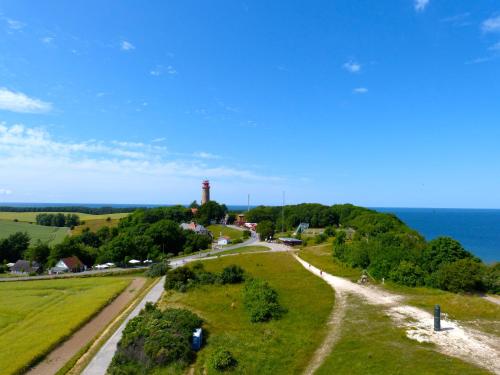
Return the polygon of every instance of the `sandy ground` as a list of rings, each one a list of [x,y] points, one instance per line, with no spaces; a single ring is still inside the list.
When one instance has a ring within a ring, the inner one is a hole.
[[[135,296],[137,291],[139,291],[146,281],[144,278],[134,278],[127,288],[95,317],[80,329],[61,345],[54,350],[47,356],[45,360],[41,362],[26,373],[32,375],[43,375],[54,374],[61,368],[80,350],[110,323],[120,312]]]
[[[336,293],[341,295],[350,294],[361,296],[366,302],[376,305],[381,305],[396,324],[405,329],[408,337],[421,342],[427,342],[435,344],[440,352],[450,356],[457,357],[500,375],[500,343],[498,339],[479,331],[461,326],[458,322],[446,319],[441,319],[442,330],[438,332],[433,332],[433,315],[423,310],[404,304],[403,297],[388,292],[375,287],[359,285],[348,280],[325,273],[320,274],[320,270],[295,255],[293,256],[309,271],[322,278],[335,289]]]

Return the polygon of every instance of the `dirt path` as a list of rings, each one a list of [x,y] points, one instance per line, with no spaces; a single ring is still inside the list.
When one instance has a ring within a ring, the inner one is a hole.
[[[500,343],[498,339],[476,330],[459,325],[456,321],[441,319],[442,330],[438,332],[433,331],[433,315],[418,308],[403,304],[403,297],[382,290],[374,287],[362,286],[345,279],[323,272],[320,276],[320,270],[295,255],[293,256],[309,271],[322,278],[334,288],[340,294],[350,293],[360,296],[369,303],[383,306],[388,314],[399,326],[404,328],[408,337],[421,342],[427,342],[435,344],[440,352],[450,356],[457,357],[500,375]]]
[[[316,351],[308,366],[304,372],[305,375],[311,375],[315,373],[322,364],[326,358],[332,351],[333,347],[340,337],[341,332],[340,328],[345,315],[346,307],[346,295],[335,290],[335,303],[327,325],[328,333],[321,345]]]
[[[95,317],[81,328],[67,340],[49,354],[46,359],[26,373],[30,375],[41,375],[54,374],[60,369],[80,350],[100,332],[119,314],[121,310],[129,304],[135,296],[137,291],[141,289],[146,280],[142,278],[134,278],[127,288]]]

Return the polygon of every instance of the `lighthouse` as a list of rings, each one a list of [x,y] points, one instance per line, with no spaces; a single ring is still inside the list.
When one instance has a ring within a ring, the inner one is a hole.
[[[210,185],[208,180],[204,180],[202,183],[202,194],[201,203],[202,205],[210,201]]]

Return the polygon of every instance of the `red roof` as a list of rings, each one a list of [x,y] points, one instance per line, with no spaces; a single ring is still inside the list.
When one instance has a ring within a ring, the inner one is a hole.
[[[74,256],[70,257],[61,259],[64,264],[70,269],[74,269],[81,268],[84,266],[82,262],[80,261],[78,257]]]

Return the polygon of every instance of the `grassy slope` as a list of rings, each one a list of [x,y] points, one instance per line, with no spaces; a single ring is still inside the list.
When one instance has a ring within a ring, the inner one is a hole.
[[[325,324],[333,306],[334,298],[331,288],[321,280],[304,270],[289,254],[282,253],[246,254],[235,257],[229,257],[203,262],[208,270],[217,271],[230,264],[239,264],[253,276],[267,280],[279,293],[281,303],[289,310],[281,320],[256,324],[251,323],[242,305],[242,285],[206,286],[190,291],[186,294],[174,293],[167,295],[163,300],[164,305],[187,307],[205,319],[205,328],[209,333],[206,346],[200,351],[195,366],[195,373],[202,374],[204,366],[212,350],[218,345],[226,346],[235,356],[239,363],[234,373],[251,374],[297,374],[303,371],[315,350],[324,337],[326,328]]]
[[[432,313],[434,309],[434,304],[440,304],[442,312],[448,315],[451,319],[458,320],[462,323],[482,330],[500,336],[500,306],[494,304],[478,296],[462,295],[425,287],[417,288],[406,287],[389,283],[385,283],[384,287],[390,291],[407,297],[406,302],[410,305],[421,308]],[[354,281],[358,280],[360,275],[360,271],[343,265],[339,263],[334,262],[331,254],[332,244],[325,244],[323,245],[307,247],[299,252],[299,256],[310,263],[319,267],[332,274],[348,278]]]
[[[36,242],[38,240],[49,243],[49,244],[53,245],[61,242],[68,233],[68,228],[42,226],[23,222],[19,222],[0,220],[0,238],[5,238],[16,232],[27,232],[31,239],[32,243]]]
[[[268,247],[264,246],[243,246],[245,247],[237,248],[238,249],[224,251],[216,254],[217,256],[231,254],[247,253],[264,251],[268,251],[270,250]]]
[[[211,225],[207,227],[213,234],[214,238],[219,238],[222,231],[222,235],[225,236],[230,237],[232,241],[233,240],[240,238],[242,238],[244,232],[233,228],[222,225]]]
[[[85,224],[81,225],[75,227],[71,232],[72,235],[77,235],[82,233],[85,228],[89,228],[91,232],[95,232],[101,228],[106,226],[111,227],[116,227],[118,224],[120,219],[112,219],[109,221],[104,218],[105,219],[99,218],[101,219],[97,219],[87,220],[86,219]]]
[[[36,216],[43,212],[0,212],[0,220],[12,220],[16,219],[23,222],[36,222]],[[128,215],[128,213],[116,213],[112,214],[96,215],[73,212],[77,214],[81,220],[94,220],[105,219],[110,216],[113,219],[119,219]],[[56,212],[46,212],[51,214],[58,213]],[[63,212],[64,215],[68,214],[67,212]]]
[[[379,307],[366,304],[356,297],[348,297],[348,307],[341,331],[341,337],[324,363],[316,373],[318,375],[341,374],[363,375],[368,374],[466,374],[487,374],[487,371],[477,368],[464,362],[441,354],[433,350],[433,346],[428,344],[422,344],[407,338],[403,330],[395,327],[390,319],[380,311]]]
[[[44,354],[48,351],[63,338],[69,335],[79,326],[128,285],[131,279],[127,277],[95,277],[69,279],[0,283],[0,349],[0,374],[12,374],[27,365],[37,357]]]

